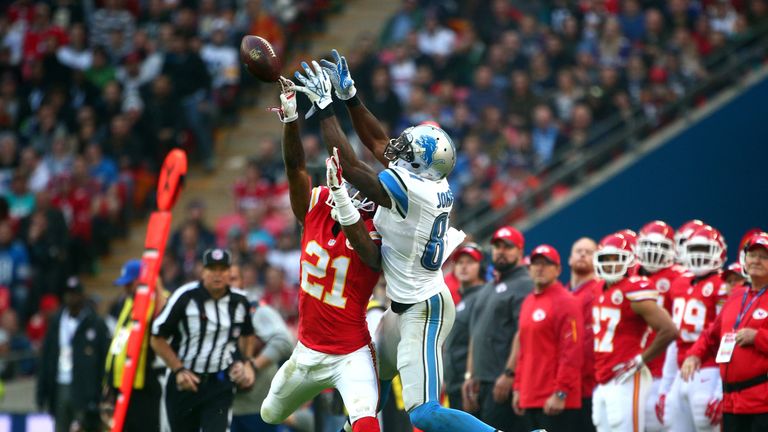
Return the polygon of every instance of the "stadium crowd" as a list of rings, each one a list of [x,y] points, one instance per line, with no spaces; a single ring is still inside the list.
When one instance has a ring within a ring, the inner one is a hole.
[[[0,212],[0,308],[3,318],[1,345],[26,356],[41,345],[46,323],[59,306],[69,275],[98,272],[98,257],[109,254],[111,239],[127,235],[131,220],[144,217],[153,206],[156,173],[165,154],[173,147],[185,148],[204,170],[214,171],[216,129],[237,121],[239,107],[254,103],[258,84],[240,69],[238,46],[243,34],[260,34],[270,39],[281,55],[305,47],[311,34],[323,30],[325,15],[343,6],[340,2],[321,0],[258,1],[116,0],[20,0],[2,3],[0,21]],[[3,378],[34,373],[34,362],[28,359],[21,368],[5,367]]]

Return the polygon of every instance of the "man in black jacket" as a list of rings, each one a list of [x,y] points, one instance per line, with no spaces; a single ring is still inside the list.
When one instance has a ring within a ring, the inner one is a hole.
[[[40,374],[37,384],[36,400],[39,408],[47,411],[55,417],[56,432],[68,432],[75,422],[79,425],[80,430],[89,431],[96,431],[100,429],[99,405],[105,360],[109,342],[108,330],[104,322],[91,307],[87,305],[83,286],[76,277],[70,277],[64,290],[64,307],[52,320],[47,330],[42,350]]]
[[[533,290],[533,283],[525,266],[521,265],[524,245],[524,238],[518,230],[510,226],[503,226],[496,231],[491,240],[492,258],[496,279],[485,285],[477,295],[470,319],[470,340],[465,381],[462,389],[465,409],[478,412],[479,418],[490,425],[508,432],[512,432],[524,430],[522,419],[514,414],[510,403],[515,368],[516,356],[512,349],[512,345],[518,326],[520,310],[524,299]]]

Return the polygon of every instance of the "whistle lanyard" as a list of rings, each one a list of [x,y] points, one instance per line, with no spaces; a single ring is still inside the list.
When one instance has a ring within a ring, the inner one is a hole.
[[[737,315],[734,324],[734,329],[738,328],[742,320],[752,306],[764,293],[768,289],[768,285],[762,287],[755,297],[752,298],[749,303],[745,305],[747,298],[749,294],[750,290],[746,290],[743,296],[739,313]]]

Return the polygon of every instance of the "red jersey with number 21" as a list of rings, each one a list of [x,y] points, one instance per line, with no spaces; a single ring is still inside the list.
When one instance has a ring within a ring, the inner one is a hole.
[[[331,217],[331,208],[326,202],[330,193],[328,187],[320,186],[312,190],[309,208],[305,217],[302,241],[300,280],[298,337],[301,343],[309,348],[323,353],[337,355],[350,353],[368,344],[371,340],[366,321],[366,309],[374,288],[378,281],[381,273],[374,270],[362,261],[357,253],[353,250],[341,228]],[[371,238],[380,245],[380,236],[374,227],[372,219],[364,222]],[[334,235],[334,224],[338,228]]]
[[[648,325],[642,316],[635,313],[631,307],[631,303],[646,300],[657,301],[658,293],[645,277],[632,276],[625,278],[603,290],[596,299],[593,308],[593,328],[595,336],[595,366],[596,380],[598,384],[605,384],[615,376],[613,369],[616,365],[630,360],[643,351],[646,343]]]

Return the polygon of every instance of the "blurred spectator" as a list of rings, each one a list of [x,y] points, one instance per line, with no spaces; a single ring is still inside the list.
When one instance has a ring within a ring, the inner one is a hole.
[[[91,44],[97,46],[110,47],[111,53],[119,58],[126,54],[131,49],[130,45],[135,27],[135,19],[129,11],[124,9],[124,4],[123,0],[104,0],[104,7],[99,9],[93,14],[91,34],[90,33]]]
[[[238,50],[227,43],[227,30],[230,24],[223,20],[215,20],[211,25],[210,43],[203,46],[201,56],[205,62],[212,77],[212,83],[213,99],[217,107],[223,115],[232,119],[237,107],[237,95],[239,88],[241,70]]]
[[[213,133],[211,121],[211,108],[210,103],[211,77],[205,64],[198,53],[192,49],[190,37],[177,30],[172,37],[170,49],[166,55],[163,67],[163,74],[167,74],[173,85],[175,95],[181,102],[187,127],[191,129],[194,135],[196,148],[198,157],[208,170],[213,169]]]
[[[7,347],[11,352],[20,353],[23,357],[12,362],[7,363],[4,369],[0,374],[0,379],[4,380],[8,380],[16,376],[28,376],[35,373],[35,359],[31,357],[33,352],[31,343],[25,335],[20,330],[19,316],[13,309],[6,309],[0,316],[0,332],[4,332],[7,337]]]
[[[416,31],[421,26],[423,10],[418,5],[418,0],[402,0],[400,9],[393,14],[385,25],[380,36],[380,45],[387,46],[399,43],[403,41],[409,33]]]
[[[298,237],[294,230],[285,230],[278,236],[275,249],[270,251],[267,256],[267,260],[271,266],[277,267],[283,270],[287,283],[291,285],[299,285],[301,250],[296,241]]]
[[[392,89],[389,73],[387,67],[379,66],[373,72],[371,82],[371,88],[370,93],[366,95],[366,99],[365,103],[370,112],[380,120],[388,130],[394,130],[395,126],[398,125],[402,114],[402,106],[397,95]]]
[[[37,387],[36,401],[39,409],[49,413],[55,418],[56,432],[67,432],[71,430],[97,431],[100,426],[99,406],[106,354],[108,349],[109,339],[107,327],[99,316],[88,304],[82,284],[75,278],[70,278],[64,290],[64,307],[55,316],[48,327],[42,349]]]
[[[265,281],[263,295],[260,300],[271,306],[279,312],[280,314],[291,327],[295,326],[298,316],[298,293],[296,288],[287,283],[285,273],[281,268],[270,266],[265,270]]]
[[[57,58],[60,63],[72,69],[84,71],[90,68],[92,61],[92,53],[87,44],[85,27],[81,24],[74,24],[69,30],[68,39],[68,43],[59,47],[57,51]]]
[[[535,107],[533,115],[532,144],[536,157],[536,164],[543,167],[549,165],[553,158],[558,154],[562,152],[566,142],[564,138],[560,133],[558,128],[554,121],[551,109],[545,105],[539,105]]]
[[[28,188],[28,179],[26,174],[20,170],[15,170],[12,176],[10,190],[5,196],[9,206],[11,218],[17,221],[29,215],[33,210],[35,206],[35,199],[34,195]]]

